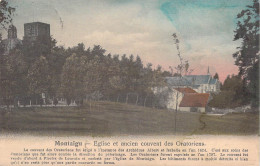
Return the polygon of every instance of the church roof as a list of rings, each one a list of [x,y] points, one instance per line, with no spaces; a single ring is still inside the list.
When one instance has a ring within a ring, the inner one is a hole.
[[[191,86],[191,82],[186,79],[187,78],[181,77],[167,77],[165,78],[168,85],[169,84],[171,86]]]
[[[217,79],[211,78],[209,84],[215,84],[217,81]]]
[[[196,91],[190,88],[176,88],[174,89],[182,93],[198,93]]]
[[[195,85],[205,84],[209,84],[208,83],[211,77],[210,75],[185,75],[184,78],[185,78]]]
[[[174,86],[187,86],[194,87],[198,86],[202,84],[215,84],[217,83],[217,79],[212,78],[211,75],[186,75],[182,77],[166,77],[166,81],[169,85]]]

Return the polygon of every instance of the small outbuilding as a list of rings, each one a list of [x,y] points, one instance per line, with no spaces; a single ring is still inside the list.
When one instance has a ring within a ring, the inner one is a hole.
[[[180,111],[195,112],[206,112],[206,108],[209,100],[210,94],[208,93],[185,93],[180,103],[179,108]]]

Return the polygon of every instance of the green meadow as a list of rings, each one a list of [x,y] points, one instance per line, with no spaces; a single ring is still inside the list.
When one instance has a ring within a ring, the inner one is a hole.
[[[34,135],[70,136],[102,136],[137,135],[183,135],[202,134],[225,135],[249,135],[258,134],[259,130],[259,113],[235,113],[223,115],[210,115],[198,113],[184,112],[177,112],[177,116],[175,118],[175,111],[162,110],[119,103],[107,102],[90,102],[81,107],[34,107],[18,108],[8,111],[4,110],[0,110],[0,133],[26,133]]]

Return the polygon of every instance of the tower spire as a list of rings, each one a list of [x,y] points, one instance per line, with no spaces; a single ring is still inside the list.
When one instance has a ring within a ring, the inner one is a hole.
[[[209,67],[208,65],[207,75],[210,75],[209,68]]]

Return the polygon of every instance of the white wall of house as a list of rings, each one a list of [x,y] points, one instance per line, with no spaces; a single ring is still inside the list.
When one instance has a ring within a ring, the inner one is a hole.
[[[184,95],[184,94],[178,91],[173,88],[163,87],[157,87],[153,88],[154,95],[155,94],[163,93],[167,95],[168,96],[164,99],[166,103],[166,108],[170,110],[176,110],[176,104],[177,106],[178,111],[179,109],[179,105],[182,100],[182,99]]]
[[[177,110],[179,110],[179,105],[182,100],[182,99],[184,95],[184,94],[174,89],[172,89],[172,91],[169,95],[168,101],[167,104],[167,109],[174,110],[176,110],[176,104],[177,106]]]
[[[181,111],[190,112],[191,108],[192,107],[180,107],[179,110]],[[203,112],[201,113],[205,112],[206,112],[206,111],[205,107],[194,107],[197,108],[198,113],[199,112]]]
[[[196,92],[201,93],[215,92],[219,92],[220,90],[219,86],[220,87],[219,82],[218,81],[216,84],[202,84],[196,89],[194,89]]]

